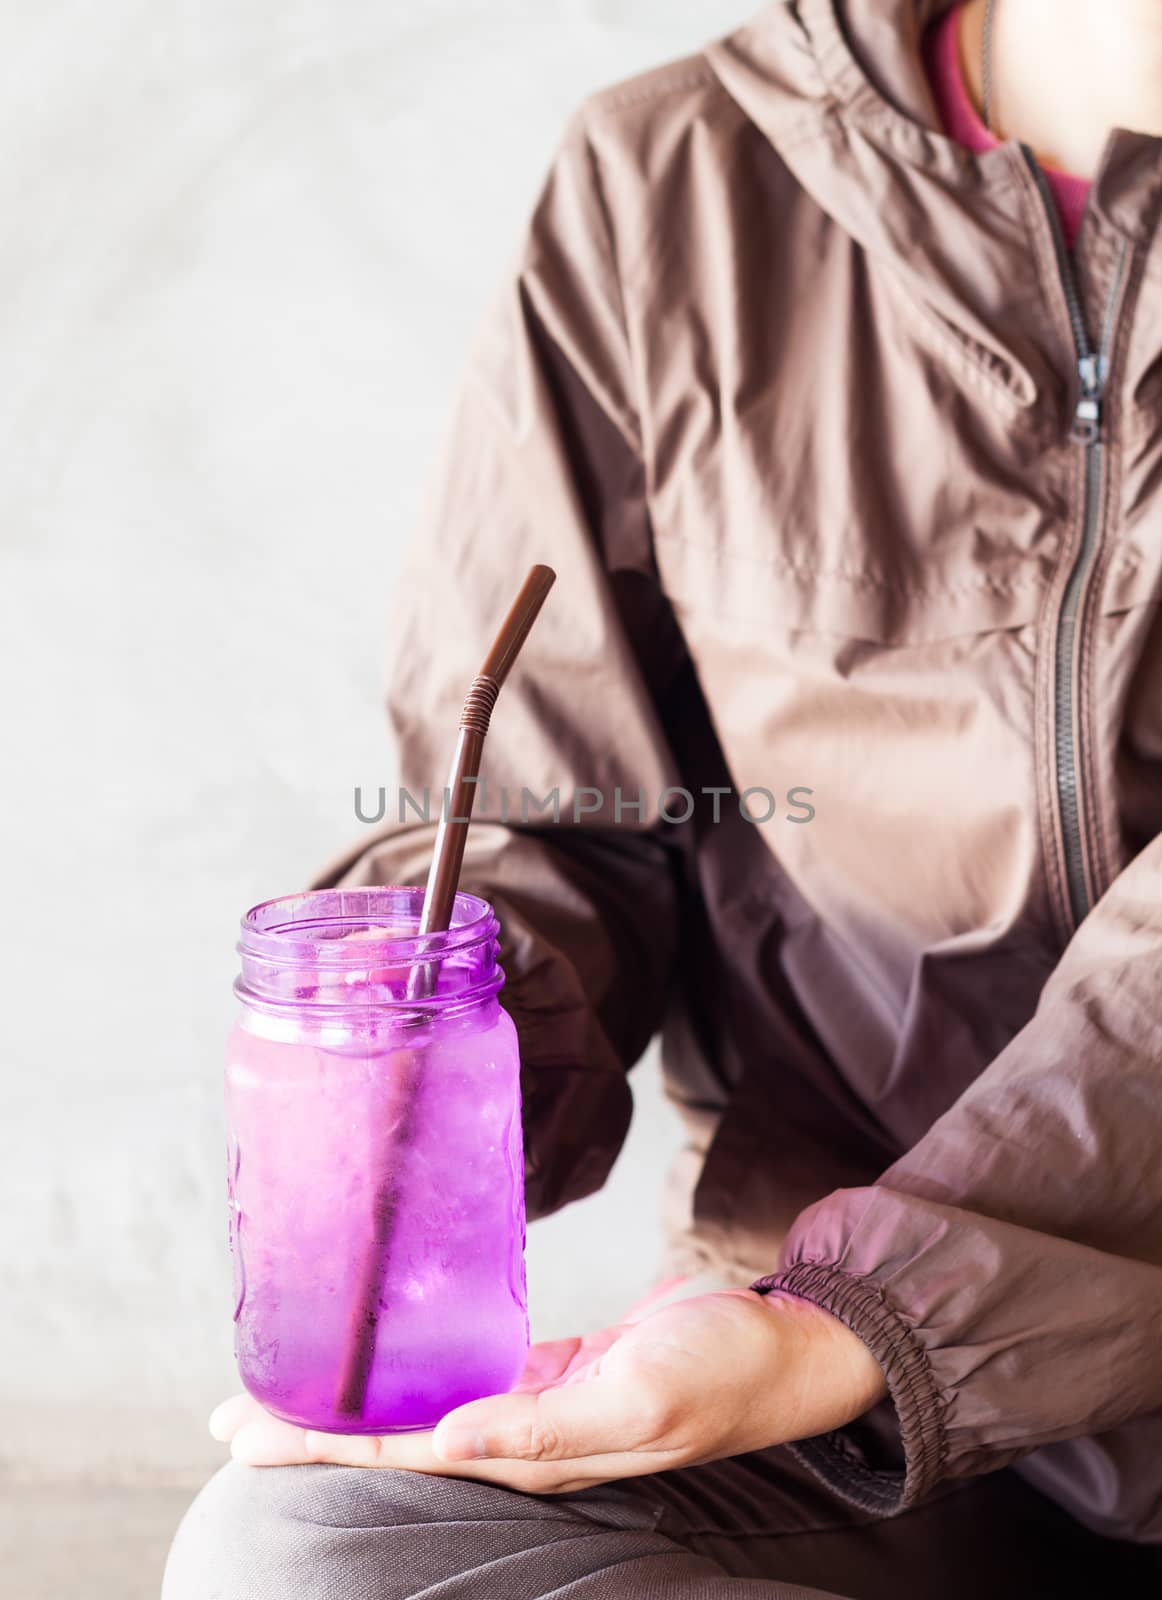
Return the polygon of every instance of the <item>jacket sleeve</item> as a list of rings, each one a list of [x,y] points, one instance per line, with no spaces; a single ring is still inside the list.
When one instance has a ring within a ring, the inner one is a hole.
[[[675,873],[655,802],[677,778],[663,730],[665,697],[684,654],[655,579],[628,342],[597,163],[580,116],[568,130],[536,209],[515,271],[496,302],[472,353],[425,521],[396,590],[389,713],[398,740],[400,791],[387,791],[387,824],[321,875],[318,885],[424,881],[463,697],[529,565],[548,562],[559,577],[497,706],[489,735],[461,887],[491,900],[501,921],[506,1006],[517,1024],[522,1055],[529,1209],[539,1215],[602,1185],[625,1134],[631,1105],[625,1074],[659,1027],[673,953]],[[420,822],[403,789],[422,807],[427,789],[431,820]]]
[[[803,1442],[796,1451],[840,1492],[868,1508],[888,1513],[914,1503],[940,1480],[998,1469],[1048,1442],[1097,1433],[1162,1407],[1162,848],[1160,837],[1126,868],[1073,936],[1028,1025],[918,1144],[869,1188],[838,1192],[801,1214],[789,1235],[780,1272],[754,1287],[782,1290],[825,1306],[865,1340],[883,1368],[898,1421],[905,1465],[903,1474],[872,1471],[853,1444],[860,1430]]]

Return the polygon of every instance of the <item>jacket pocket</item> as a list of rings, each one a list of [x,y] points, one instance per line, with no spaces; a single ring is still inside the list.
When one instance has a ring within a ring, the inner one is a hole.
[[[786,560],[776,550],[742,549],[723,543],[668,533],[657,541],[657,564],[667,593],[681,612],[694,617],[709,615],[745,630],[770,628],[865,641],[886,646],[918,645],[1000,630],[1018,629],[1036,621],[1048,577],[1040,562],[1031,559],[978,570],[943,571],[937,566],[920,578],[903,582],[868,569],[802,564]]]

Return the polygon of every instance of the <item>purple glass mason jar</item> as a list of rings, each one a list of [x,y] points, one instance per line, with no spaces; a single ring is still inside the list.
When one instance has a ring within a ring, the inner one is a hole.
[[[243,1384],[267,1409],[288,1420],[320,1430],[368,1433],[429,1427],[461,1402],[512,1388],[528,1352],[519,1066],[515,1028],[499,1004],[498,923],[487,902],[461,893],[448,932],[417,937],[423,894],[418,888],[332,889],[270,901],[249,911],[241,922],[240,1018],[229,1040],[226,1072],[230,1233],[235,1275],[235,1351]],[[429,980],[416,999],[418,970]]]

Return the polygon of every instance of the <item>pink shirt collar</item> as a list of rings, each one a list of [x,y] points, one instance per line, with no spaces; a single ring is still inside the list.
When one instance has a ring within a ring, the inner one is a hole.
[[[996,148],[999,142],[981,120],[966,84],[961,64],[959,44],[960,4],[946,12],[929,30],[924,43],[925,63],[944,131],[948,136],[967,149],[978,154]],[[1067,244],[1072,248],[1076,241],[1091,185],[1088,179],[1046,167],[1044,171],[1060,213]]]

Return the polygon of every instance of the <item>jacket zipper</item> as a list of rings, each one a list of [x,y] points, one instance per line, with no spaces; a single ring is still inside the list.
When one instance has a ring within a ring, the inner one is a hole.
[[[1082,536],[1064,590],[1057,621],[1053,661],[1054,732],[1056,797],[1063,844],[1069,906],[1075,928],[1093,905],[1087,875],[1083,822],[1081,754],[1075,729],[1076,693],[1080,647],[1079,623],[1085,587],[1100,546],[1104,447],[1102,408],[1115,320],[1128,254],[1128,243],[1122,240],[1096,350],[1092,344],[1085,323],[1075,271],[1064,238],[1059,211],[1046,178],[1031,149],[1021,149],[1040,194],[1048,218],[1072,333],[1080,386],[1069,438],[1085,452]]]

